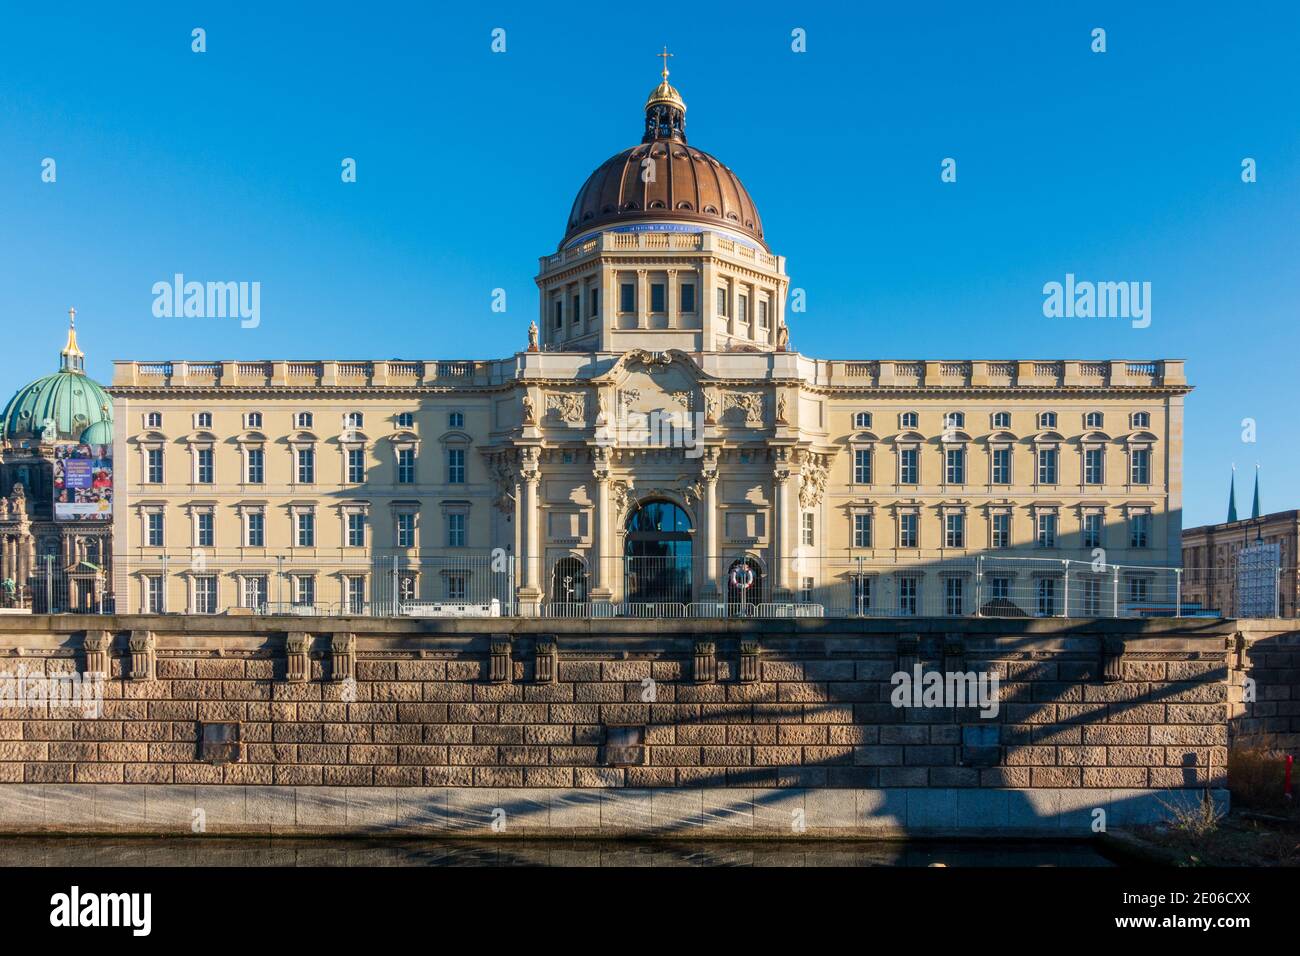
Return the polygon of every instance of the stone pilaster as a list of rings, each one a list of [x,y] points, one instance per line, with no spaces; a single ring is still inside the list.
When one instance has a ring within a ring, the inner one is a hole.
[[[87,632],[84,641],[84,648],[86,656],[86,674],[101,674],[107,677],[111,676],[110,650],[113,637],[111,632],[107,630],[93,630]]]
[[[310,635],[305,632],[292,632],[287,635],[286,646],[287,664],[285,680],[290,683],[307,683],[310,677]]]
[[[356,679],[356,635],[352,633],[339,633],[334,635],[331,640],[331,680],[337,682]]]
[[[129,676],[132,681],[149,681],[155,679],[156,669],[156,636],[150,631],[133,631],[130,635],[128,644],[131,657],[130,672]]]

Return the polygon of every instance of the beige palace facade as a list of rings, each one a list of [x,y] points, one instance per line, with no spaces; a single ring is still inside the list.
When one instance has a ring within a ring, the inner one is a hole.
[[[115,582],[120,610],[214,611],[287,605],[344,613],[406,604],[428,610],[519,601],[525,612],[690,613],[728,602],[869,610],[874,613],[972,613],[1000,598],[1031,614],[1075,612],[1058,570],[1073,561],[1126,566],[1125,589],[1146,579],[1141,568],[1179,564],[1184,373],[1180,360],[821,360],[793,351],[786,325],[791,292],[783,258],[769,248],[755,204],[732,170],[685,141],[685,104],[665,76],[646,104],[644,140],[597,167],[575,198],[559,249],[539,260],[539,311],[525,350],[496,360],[118,361],[110,388],[116,429]]]

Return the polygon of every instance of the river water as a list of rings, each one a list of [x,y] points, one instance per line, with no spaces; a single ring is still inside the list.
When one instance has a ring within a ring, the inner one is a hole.
[[[244,866],[259,867],[440,866],[513,867],[524,866],[611,867],[641,866],[904,867],[953,866],[1064,867],[1105,867],[1114,865],[1091,844],[1041,841],[926,842],[780,841],[749,842],[739,841],[642,842],[630,841],[460,841],[317,839],[146,838],[0,837],[0,866],[110,867],[115,866]]]

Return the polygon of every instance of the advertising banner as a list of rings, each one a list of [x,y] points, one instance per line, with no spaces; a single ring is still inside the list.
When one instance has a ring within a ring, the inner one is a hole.
[[[58,447],[54,464],[54,516],[56,520],[112,520],[112,446],[82,445]]]

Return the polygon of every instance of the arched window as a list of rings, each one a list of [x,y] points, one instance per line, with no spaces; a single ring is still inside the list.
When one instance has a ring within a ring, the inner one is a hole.
[[[683,508],[667,501],[649,501],[638,506],[627,519],[625,541],[625,600],[630,603],[690,603],[692,588],[692,537],[690,520]]]
[[[947,412],[944,417],[944,425],[945,429],[959,429],[965,427],[965,417],[963,412]]]
[[[995,412],[992,417],[992,427],[998,429],[1010,429],[1011,425],[1011,416],[1009,412]]]
[[[1150,414],[1147,412],[1136,412],[1132,414],[1132,427],[1136,429],[1139,428],[1150,428]]]
[[[905,429],[914,429],[918,428],[919,420],[918,412],[905,412],[900,415],[900,428]]]
[[[858,429],[870,429],[872,426],[872,415],[868,412],[857,412],[854,416],[854,427]]]
[[[1085,427],[1090,428],[1099,429],[1103,427],[1104,423],[1104,416],[1102,412],[1090,412],[1085,415]]]
[[[1053,429],[1057,428],[1057,414],[1054,412],[1043,412],[1038,415],[1038,429]]]
[[[347,413],[345,420],[345,428],[352,429],[359,429],[364,427],[364,415],[360,412],[355,411]]]

